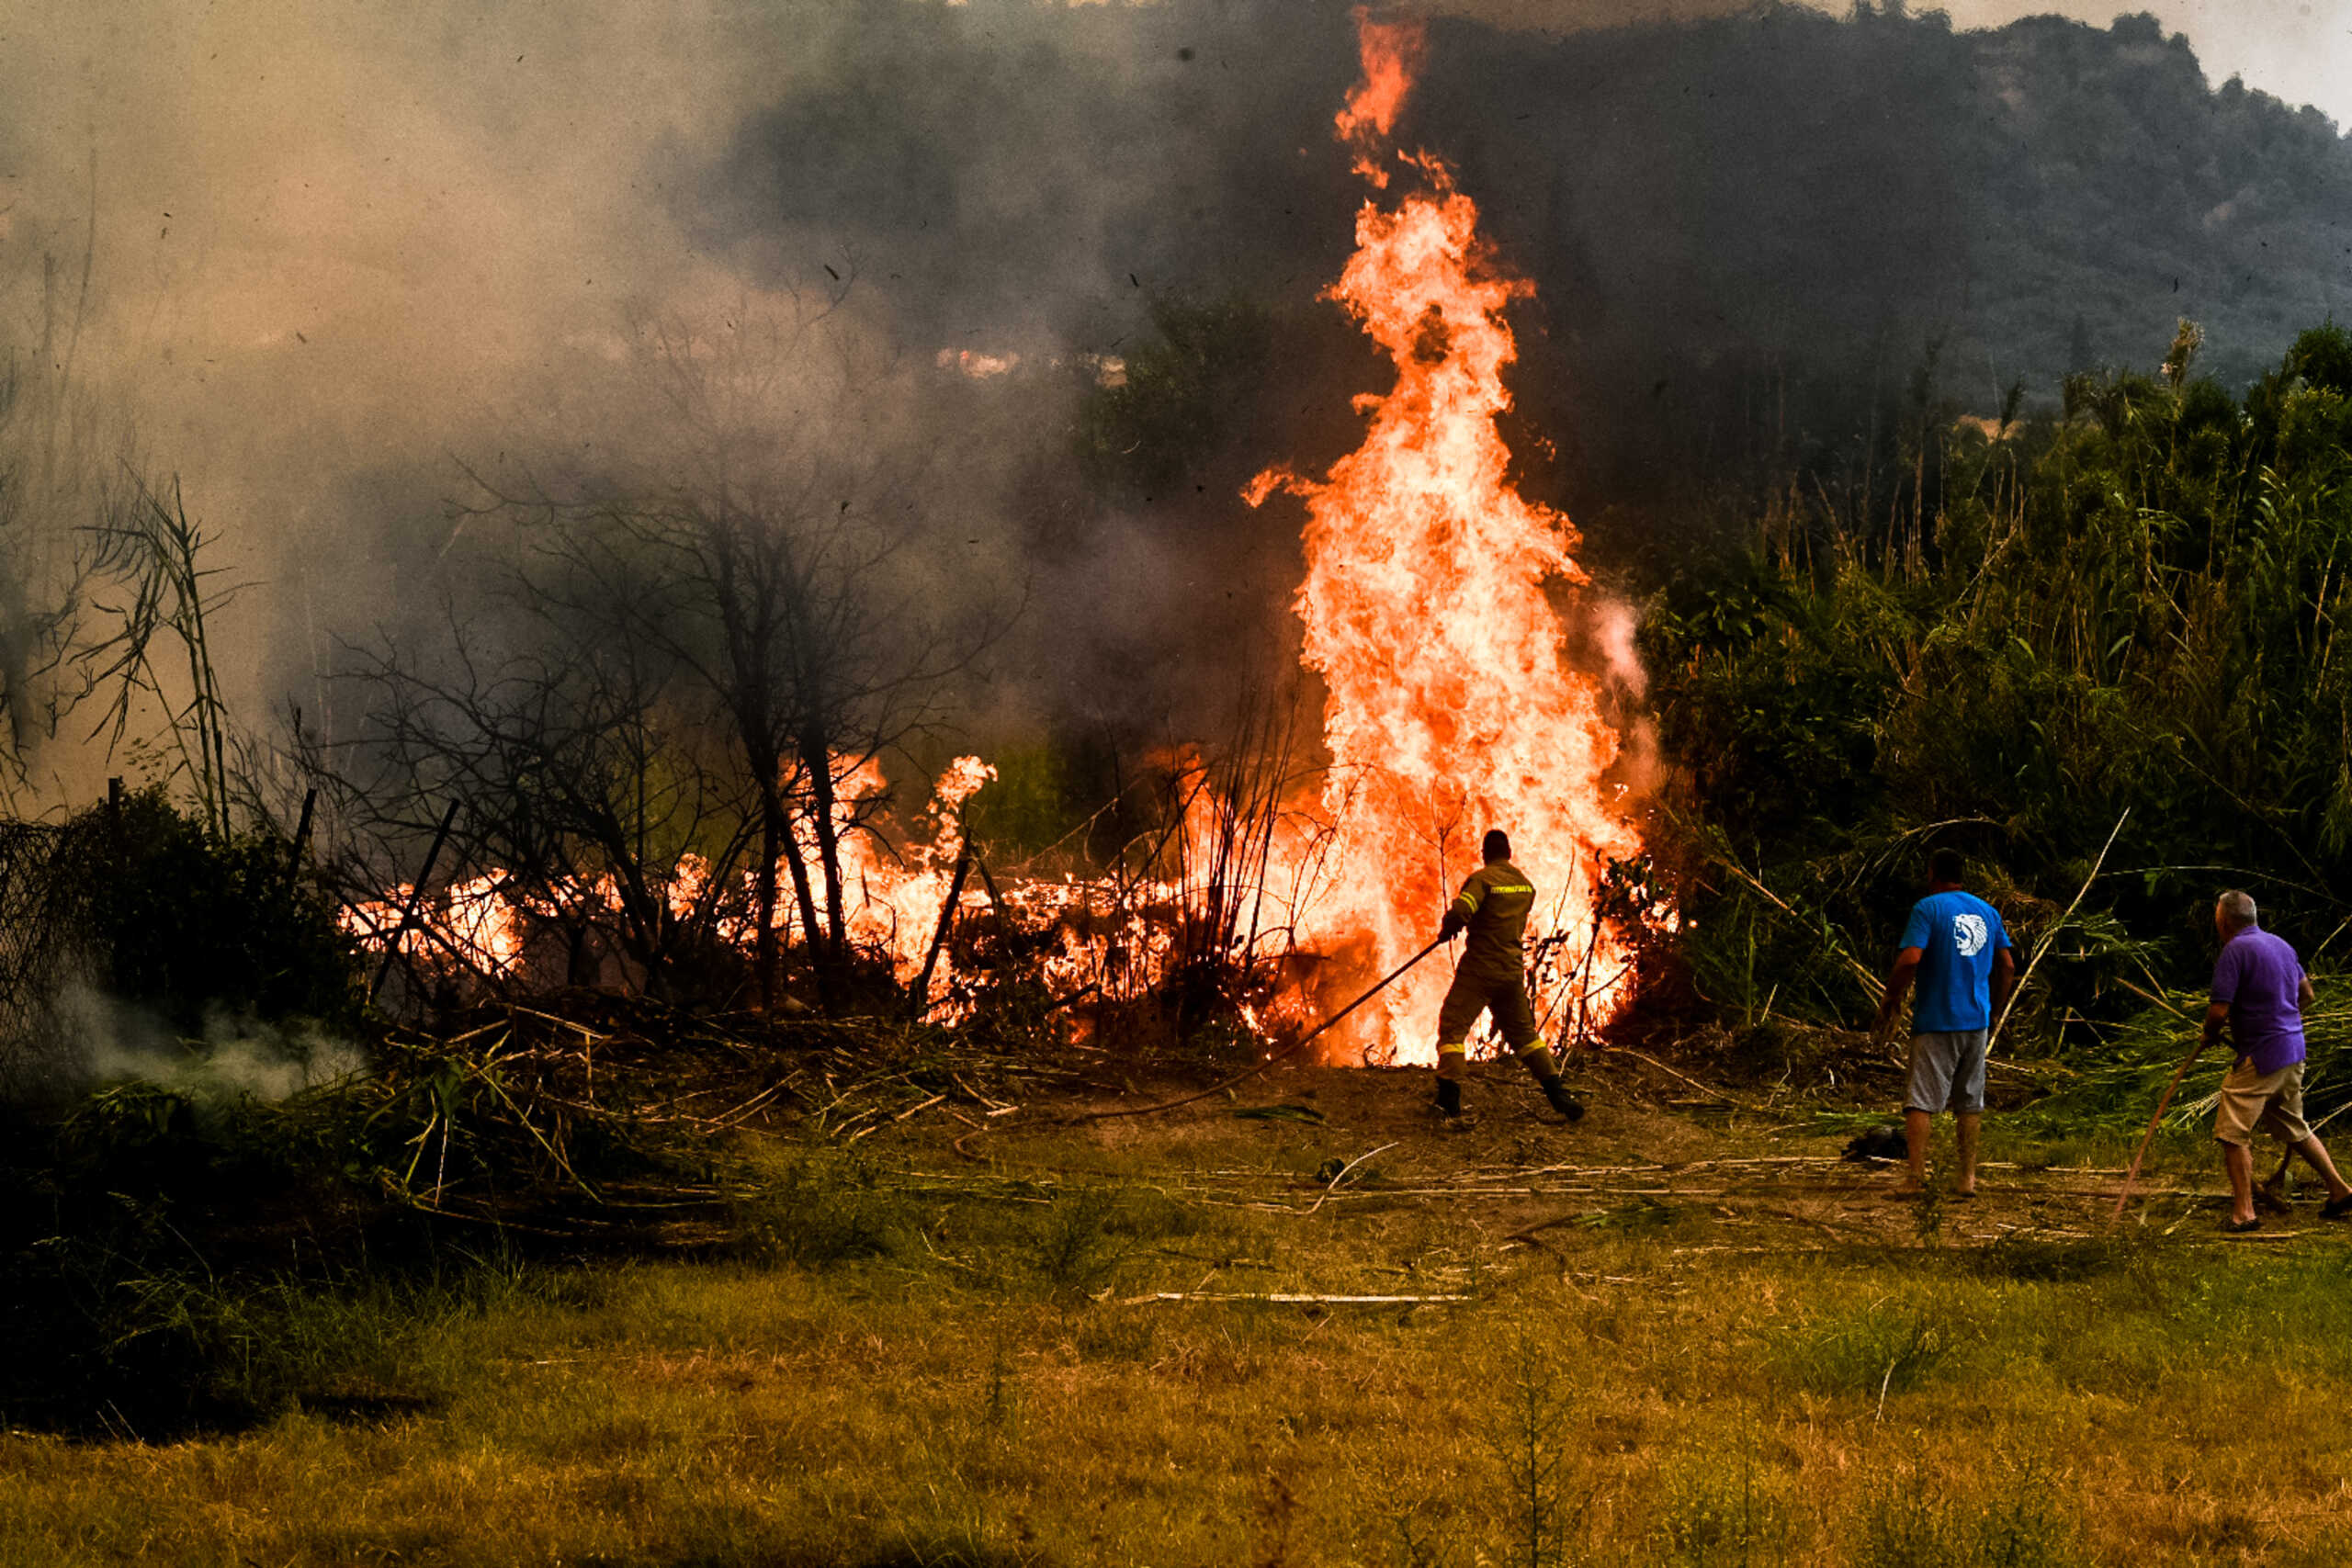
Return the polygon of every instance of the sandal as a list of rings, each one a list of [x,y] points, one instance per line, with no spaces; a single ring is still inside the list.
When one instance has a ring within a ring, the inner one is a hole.
[[[2241,1221],[2234,1219],[2227,1220],[2222,1228],[2225,1234],[2239,1235],[2254,1232],[2259,1229],[2261,1222],[2258,1216]]]
[[[2328,1220],[2338,1220],[2352,1218],[2352,1192],[2342,1197],[2331,1200],[2320,1209],[2320,1217]]]

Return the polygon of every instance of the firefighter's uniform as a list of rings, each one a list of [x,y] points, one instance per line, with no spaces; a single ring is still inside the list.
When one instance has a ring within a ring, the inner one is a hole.
[[[1487,852],[1496,855],[1468,878],[1447,910],[1442,935],[1467,931],[1465,948],[1439,1012],[1438,1111],[1459,1126],[1467,1034],[1481,1014],[1490,1012],[1506,1044],[1536,1078],[1552,1108],[1572,1122],[1584,1115],[1582,1104],[1566,1089],[1551,1050],[1543,1043],[1525,980],[1524,930],[1535,898],[1535,886],[1508,858],[1508,840],[1498,831]]]
[[[1534,901],[1535,889],[1525,874],[1508,861],[1496,861],[1471,874],[1449,908],[1449,916],[1466,921],[1466,942],[1451,987],[1442,1005],[1438,1021],[1440,1055],[1466,1055],[1466,1037],[1481,1013],[1490,1010],[1506,1043],[1516,1054],[1523,1054],[1541,1038],[1525,984],[1524,930]]]

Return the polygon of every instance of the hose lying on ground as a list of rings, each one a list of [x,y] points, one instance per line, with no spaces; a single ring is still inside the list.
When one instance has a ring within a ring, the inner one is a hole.
[[[1244,1082],[1297,1053],[1451,940],[1451,933],[1440,936],[1302,1037],[1235,1076],[1192,1094],[1145,1106],[1085,1112],[1063,1120],[1062,1125],[1074,1125],[1098,1120],[1146,1115],[1171,1110],[1211,1097]]]

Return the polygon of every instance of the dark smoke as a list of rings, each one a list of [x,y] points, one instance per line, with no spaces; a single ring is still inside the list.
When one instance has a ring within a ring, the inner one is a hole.
[[[1713,485],[1767,485],[1790,466],[1841,450],[1928,394],[1991,413],[2015,384],[2046,406],[2068,371],[2154,360],[2185,314],[2208,327],[2207,372],[2245,380],[2352,287],[2339,215],[2352,199],[2352,152],[2323,117],[2203,76],[2187,41],[2141,16],[2101,28],[2044,17],[1988,32],[1956,32],[1939,14],[1829,16],[1771,5],[1689,22],[1532,35],[1464,18],[1440,22],[1399,138],[1446,155],[1480,203],[1500,262],[1538,285],[1524,322],[1519,446],[1532,480],[1589,522]],[[1064,513],[1085,547],[1045,558],[1044,590],[1091,635],[1082,685],[1107,670],[1125,702],[1154,686],[1144,671],[1230,591],[1259,618],[1277,608],[1292,576],[1279,514],[1250,515],[1231,503],[1232,482],[1265,461],[1313,462],[1347,445],[1344,396],[1377,381],[1313,293],[1338,270],[1361,191],[1329,141],[1329,116],[1353,70],[1342,6],[1203,2],[1133,8],[868,4],[838,12],[814,85],[753,108],[681,208],[681,221],[771,279],[808,276],[817,235],[852,247],[916,336],[1035,353],[1123,352],[1148,334],[1151,297],[1254,300],[1270,313],[1264,375],[1176,485],[1109,498],[1033,486],[1015,525]],[[1212,614],[1206,649],[1228,648],[1232,627]],[[1051,406],[1034,381],[1006,390]]]
[[[435,6],[403,22],[56,27],[54,70],[20,63],[0,124],[0,265],[17,352],[41,339],[43,256],[75,257],[96,199],[100,257],[88,362],[142,412],[142,452],[179,470],[259,592],[233,671],[246,716],[288,694],[316,709],[336,640],[380,621],[426,626],[480,542],[442,507],[467,465],[558,465],[577,479],[646,460],[616,378],[631,316],[718,321],[845,289],[837,345],[874,369],[830,438],[906,458],[933,498],[937,591],[1026,605],[971,698],[983,728],[1068,720],[1178,728],[1229,696],[1236,664],[1282,671],[1296,516],[1240,506],[1238,487],[1267,462],[1314,469],[1353,442],[1350,395],[1379,388],[1379,367],[1319,290],[1339,270],[1362,196],[1329,125],[1355,66],[1348,6],[1326,0],[1206,0],[1066,7],[1018,0],[789,0],[774,6],[539,14]],[[2203,76],[2187,44],[2145,17],[2098,28],[2050,17],[1961,33],[1933,13],[1834,17],[1801,6],[1611,4],[1490,6],[1439,22],[1399,138],[1454,162],[1506,267],[1532,277],[1513,438],[1532,488],[1572,511],[1605,556],[1700,487],[1755,487],[1865,436],[1919,384],[1989,413],[2013,383],[2048,402],[2066,371],[2158,357],[2181,314],[2208,328],[2206,371],[2243,380],[2346,295],[2352,152],[2323,117]],[[1104,362],[1168,369],[1109,408]],[[1536,16],[1607,26],[1519,31],[1496,20]]]

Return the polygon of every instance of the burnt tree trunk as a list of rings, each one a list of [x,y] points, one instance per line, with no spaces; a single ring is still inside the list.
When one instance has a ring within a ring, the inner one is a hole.
[[[826,953],[815,903],[815,891],[797,842],[786,838],[786,863],[792,875],[796,900],[820,1004],[829,1011],[834,1008],[840,997],[836,973]]]
[[[821,935],[812,924],[809,941],[823,945],[827,964],[838,967],[847,956],[846,915],[840,863],[831,753],[822,727],[812,723],[802,729],[799,747],[802,762],[809,776],[813,806],[811,817],[826,900],[827,922]]]

